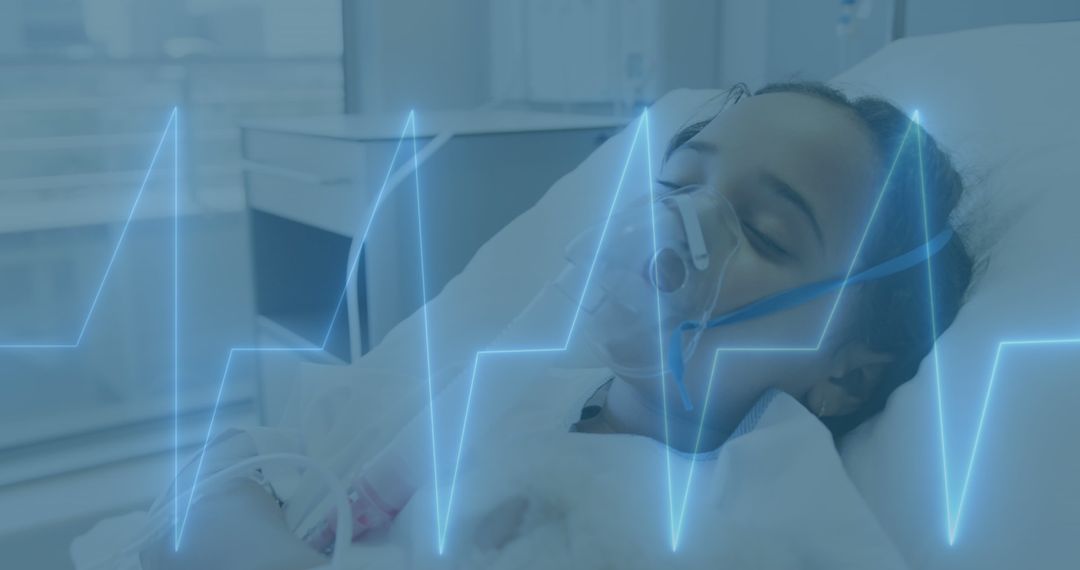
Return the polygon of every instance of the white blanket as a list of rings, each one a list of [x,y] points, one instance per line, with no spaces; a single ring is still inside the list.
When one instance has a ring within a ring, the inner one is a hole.
[[[403,569],[453,568],[486,569],[613,568],[628,569],[683,568],[865,568],[885,569],[905,567],[902,559],[848,479],[829,434],[822,424],[793,398],[779,393],[747,418],[753,429],[727,442],[713,459],[698,460],[677,551],[672,553],[665,450],[655,441],[635,436],[570,433],[539,413],[551,403],[538,393],[529,398],[536,413],[514,416],[534,434],[514,429],[487,438],[464,467],[455,498],[444,556],[437,555],[432,487],[415,495],[384,538],[355,545],[346,555],[355,568]],[[674,505],[679,508],[691,460],[673,454]],[[548,385],[547,394],[568,393]]]
[[[513,404],[498,414],[487,414],[479,407],[455,496],[445,555],[437,556],[433,491],[431,485],[416,493],[388,531],[341,552],[349,567],[385,570],[445,568],[491,569],[608,568],[757,568],[888,569],[906,566],[846,475],[827,429],[797,401],[783,393],[762,401],[744,420],[742,433],[727,441],[714,456],[694,462],[679,453],[670,455],[674,510],[678,513],[692,464],[694,474],[677,550],[672,552],[672,528],[668,494],[666,449],[657,442],[640,436],[570,433],[567,429],[584,400],[604,377],[593,370],[559,374],[541,364],[542,373],[516,392]],[[137,517],[103,524],[76,542],[75,558],[85,561],[115,550],[141,526]]]

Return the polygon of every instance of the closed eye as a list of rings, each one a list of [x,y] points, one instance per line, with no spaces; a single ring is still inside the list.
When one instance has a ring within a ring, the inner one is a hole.
[[[668,195],[683,188],[686,185],[682,185],[667,181],[659,179],[655,180],[655,182],[666,190],[666,191],[660,193],[661,197],[662,196]]]
[[[751,225],[743,223],[743,232],[750,238],[751,246],[762,255],[774,260],[789,259],[792,257],[791,253],[781,246],[767,235]]]
[[[780,261],[793,258],[793,255],[786,249],[766,234],[750,224],[743,223],[743,232],[748,236],[752,247],[760,254],[775,261]],[[685,188],[685,185],[683,185],[659,179],[654,181],[666,190],[660,195],[667,195]]]

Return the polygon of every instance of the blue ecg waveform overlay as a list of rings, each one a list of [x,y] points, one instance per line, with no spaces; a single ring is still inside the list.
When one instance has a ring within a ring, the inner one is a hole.
[[[217,391],[213,408],[196,465],[191,488],[181,517],[178,485],[174,485],[174,549],[179,550],[181,542],[202,473],[207,450],[213,434],[218,411],[232,364],[237,355],[253,353],[291,352],[323,352],[326,348],[350,286],[355,277],[363,247],[355,247],[356,254],[348,261],[345,281],[333,310],[329,316],[326,331],[319,346],[291,347],[235,347],[229,350]],[[402,129],[380,188],[356,238],[359,246],[365,244],[374,220],[384,199],[403,145],[408,136],[412,144],[412,161],[411,170],[415,184],[418,216],[420,211],[419,161],[416,144],[415,113],[410,112]],[[423,277],[423,241],[421,232],[420,261],[421,273]],[[425,346],[426,352],[430,371],[430,346]],[[426,282],[422,288],[423,298],[427,299]],[[179,477],[178,465],[174,476]],[[426,304],[423,311],[426,323]]]
[[[77,334],[69,341],[1,342],[0,350],[51,350],[80,348],[124,243],[150,177],[171,134],[173,155],[173,301],[174,477],[179,476],[179,409],[180,372],[179,347],[179,209],[178,138],[179,110],[174,107],[165,126]],[[934,373],[946,526],[948,544],[955,544],[982,438],[984,427],[1000,363],[1007,351],[1024,347],[1080,345],[1080,338],[1009,339],[998,343],[986,389],[980,405],[974,439],[966,458],[959,462],[963,467],[958,493],[952,484],[954,470],[946,449],[945,412],[941,387],[942,378],[937,344],[932,349],[930,357]],[[355,277],[362,247],[355,248],[356,254],[349,262],[344,286],[328,319],[327,331],[320,346],[270,347],[243,346],[231,348],[226,356],[214,406],[201,447],[186,504],[181,508],[179,485],[174,485],[174,548],[179,549],[196,492],[224,390],[235,357],[246,353],[324,351],[350,284]],[[580,299],[565,337],[551,345],[532,348],[479,350],[474,356],[452,472],[444,504],[438,479],[440,468],[434,461],[435,515],[438,552],[444,552],[469,420],[469,411],[482,362],[492,357],[561,352],[570,346],[581,309]],[[382,185],[356,237],[359,246],[363,246],[383,200],[400,153],[407,139],[412,145],[412,171],[417,208],[421,293],[427,298],[420,177],[416,141],[416,113],[408,113]],[[893,172],[906,145],[914,144],[917,150],[924,235],[928,244],[930,237],[922,148],[917,111],[901,142],[869,216],[846,274],[851,277],[879,210]],[[643,145],[650,193],[653,187],[651,137],[648,110],[638,120],[603,225],[596,253],[583,285],[581,299],[590,286],[592,274],[636,150]],[[745,352],[809,352],[821,349],[846,288],[841,286],[815,343],[804,346],[759,346],[721,347],[715,351],[704,400],[708,401],[721,354]],[[691,463],[680,501],[676,501],[670,447],[667,454],[667,487],[671,549],[677,551],[685,517],[695,465]],[[422,306],[429,411],[433,460],[437,459],[434,408],[434,386],[431,371],[430,329],[426,304]],[[939,332],[934,303],[933,258],[927,257],[927,279],[930,325],[935,338]],[[698,431],[698,442],[703,431],[707,410],[702,410]],[[663,364],[664,339],[658,336],[658,354]],[[664,401],[665,424],[669,411]]]
[[[179,392],[180,388],[179,365],[179,252],[180,245],[179,232],[179,198],[180,194],[179,173],[179,109],[174,107],[168,117],[137,191],[124,219],[117,239],[107,260],[105,267],[97,284],[78,332],[68,341],[0,343],[0,350],[51,350],[78,349],[82,344],[123,246],[127,242],[128,234],[152,175],[166,146],[171,146],[172,152],[172,250],[172,330],[173,430],[173,448],[174,472],[178,470],[179,462]]]
[[[122,225],[118,238],[108,259],[102,275],[97,285],[82,323],[77,333],[72,335],[72,339],[66,341],[0,342],[0,349],[12,350],[21,349],[74,349],[80,346],[87,332],[90,323],[96,311],[102,294],[108,281],[122,246],[125,242],[131,225],[152,173],[167,142],[171,132],[172,135],[173,161],[173,184],[174,208],[178,193],[178,178],[176,162],[178,156],[177,145],[178,138],[176,128],[178,120],[178,109],[174,108],[170,113],[166,125],[159,138],[151,159]],[[174,214],[174,244],[176,243],[175,222],[176,217]]]

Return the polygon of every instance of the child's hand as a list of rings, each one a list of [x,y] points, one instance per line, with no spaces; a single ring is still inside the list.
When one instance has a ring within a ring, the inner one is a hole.
[[[140,555],[143,570],[186,570],[212,568],[228,568],[232,570],[297,570],[324,566],[327,561],[322,555],[312,550],[290,532],[275,501],[256,482],[242,481],[207,496],[192,506],[179,551],[174,551],[172,532],[150,544]]]

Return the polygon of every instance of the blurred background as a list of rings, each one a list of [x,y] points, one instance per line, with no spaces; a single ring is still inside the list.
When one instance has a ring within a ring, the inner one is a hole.
[[[0,380],[0,560],[33,560],[41,568],[69,568],[68,544],[99,518],[146,505],[172,478],[174,444],[187,454],[202,440],[214,401],[221,399],[219,426],[273,422],[287,398],[279,389],[296,372],[285,360],[237,360],[219,397],[223,363],[229,347],[317,341],[315,321],[334,307],[296,302],[300,294],[339,284],[352,233],[331,211],[361,211],[364,198],[342,189],[381,177],[399,127],[409,109],[426,118],[419,136],[427,142],[466,117],[471,135],[441,150],[450,181],[455,163],[513,181],[523,163],[490,164],[493,148],[562,148],[530,164],[533,187],[490,207],[498,214],[468,231],[448,225],[442,229],[456,239],[435,274],[435,290],[461,268],[478,246],[643,107],[674,87],[713,88],[794,78],[827,80],[896,38],[988,25],[1080,19],[1080,7],[1069,1],[945,0],[460,0],[456,2],[309,0],[5,0],[0,6]],[[323,363],[348,362],[367,351],[419,301],[400,292],[412,277],[402,272],[397,281],[359,280]],[[376,248],[365,252],[367,267],[401,254],[410,227],[399,219],[375,228]],[[182,393],[176,393],[172,328],[173,277],[179,283]],[[173,276],[173,176],[179,181],[180,275]],[[34,350],[24,345],[76,342],[78,349]],[[135,210],[131,208],[145,176],[145,188]],[[476,181],[461,178],[461,188],[477,188]]]

